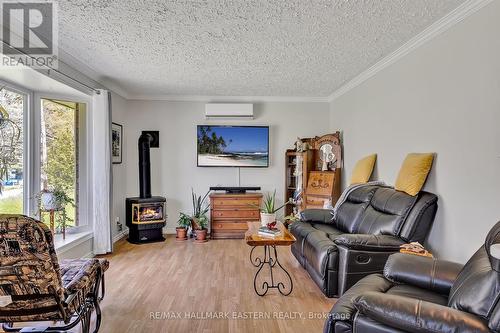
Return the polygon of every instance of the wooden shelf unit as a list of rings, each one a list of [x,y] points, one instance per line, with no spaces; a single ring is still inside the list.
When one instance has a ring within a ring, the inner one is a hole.
[[[231,194],[213,193],[210,196],[210,223],[211,227],[210,230],[212,239],[243,239],[248,228],[247,222],[256,222],[260,221],[260,208],[262,200],[262,193]]]
[[[298,156],[302,157],[302,175],[301,179],[302,183],[302,195],[304,195],[308,180],[308,175],[310,171],[313,167],[313,151],[309,150],[302,152],[297,152],[294,150],[287,150],[285,154],[285,192],[284,202],[288,201],[289,199],[293,197],[295,192],[297,189],[299,184],[296,183],[296,177],[294,174],[297,168],[297,158]],[[294,204],[287,204],[284,210],[285,216],[289,215],[293,213]]]
[[[287,150],[285,154],[285,201],[294,196],[297,186],[294,172],[297,167],[295,163],[297,156],[302,156],[302,167],[303,171],[302,176],[302,200],[301,205],[297,207],[299,211],[309,208],[322,208],[325,200],[331,200],[334,206],[340,195],[341,189],[340,185],[342,162],[342,149],[340,139],[340,132],[324,135],[320,137],[308,138],[303,138],[302,141],[308,143],[309,149],[303,152],[297,152],[294,150]],[[329,171],[320,171],[323,165],[321,151],[323,145],[331,146],[331,151],[335,156],[335,160],[328,164]],[[328,186],[323,188],[317,186],[313,182],[310,185],[311,175],[315,176],[317,180],[328,182]],[[290,204],[285,207],[285,215],[293,214],[294,205]]]

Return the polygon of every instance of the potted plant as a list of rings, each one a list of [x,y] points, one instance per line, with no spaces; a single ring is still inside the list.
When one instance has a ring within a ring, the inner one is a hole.
[[[282,205],[277,208],[275,207],[276,199],[275,201],[276,194],[276,190],[272,193],[267,193],[264,197],[263,201],[263,205],[260,209],[261,211],[260,216],[261,214],[261,225],[266,226],[276,221],[276,212],[286,206],[290,202],[288,201]]]
[[[49,226],[52,232],[55,233],[55,212],[59,212],[57,219],[57,227],[58,231],[62,233],[64,239],[65,239],[66,227],[67,222],[71,222],[73,220],[66,215],[66,207],[68,204],[75,207],[74,200],[66,194],[65,190],[59,187],[55,187],[52,189],[45,189],[39,192],[36,196],[38,203],[38,211],[42,219],[41,212],[50,212],[50,217]]]
[[[187,239],[187,231],[190,226],[191,226],[192,220],[190,216],[186,214],[181,212],[179,218],[178,223],[178,227],[176,227],[176,232],[177,235],[175,240],[182,241]]]
[[[196,242],[198,243],[202,243],[207,242],[207,234],[208,218],[204,215],[199,217],[197,221],[198,227],[198,228],[196,232]]]
[[[208,224],[208,219],[206,216],[209,210],[210,205],[205,202],[210,192],[210,190],[203,196],[199,196],[192,190],[192,202],[193,206],[192,225],[192,229],[195,234],[197,234],[197,230],[202,230],[200,223],[200,219],[205,219],[206,224]]]
[[[59,211],[64,209],[67,204],[72,204],[73,200],[67,195],[63,189],[57,188],[52,189],[54,190],[45,189],[39,192],[39,194],[37,195],[39,203],[39,209],[45,211]]]

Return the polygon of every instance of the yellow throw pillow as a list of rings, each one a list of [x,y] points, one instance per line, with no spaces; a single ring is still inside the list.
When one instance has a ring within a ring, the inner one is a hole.
[[[410,153],[405,159],[399,172],[395,185],[396,190],[405,192],[410,195],[414,196],[418,194],[424,185],[433,163],[434,155],[433,153]]]
[[[367,156],[357,162],[353,170],[351,177],[351,184],[359,184],[368,182],[372,174],[377,157],[377,154],[373,154],[368,156]]]

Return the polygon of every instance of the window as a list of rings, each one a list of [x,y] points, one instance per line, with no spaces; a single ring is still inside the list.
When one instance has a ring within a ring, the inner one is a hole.
[[[9,84],[0,82],[0,213],[24,214],[37,217],[50,226],[50,220],[62,221],[57,215],[62,212],[49,213],[40,213],[41,190],[60,190],[73,202],[65,206],[67,233],[87,231],[87,217],[90,211],[91,201],[89,195],[90,161],[87,157],[88,141],[87,129],[88,117],[87,107],[89,100],[84,97],[72,97],[47,94],[37,94]],[[62,230],[56,222],[56,232]]]
[[[74,102],[49,99],[41,99],[41,113],[40,158],[40,180],[41,190],[55,190],[62,191],[72,202],[66,205],[65,209],[66,221],[68,226],[78,226],[78,216],[77,212],[78,206],[78,152],[79,142],[78,137],[79,115],[79,104]],[[42,214],[42,220],[47,223],[49,216]]]
[[[24,131],[26,100],[26,95],[10,90],[5,87],[0,87],[0,188],[0,212],[4,213],[21,214],[25,212],[24,197]]]

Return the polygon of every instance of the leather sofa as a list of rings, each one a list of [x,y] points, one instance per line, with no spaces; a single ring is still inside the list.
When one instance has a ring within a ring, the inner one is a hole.
[[[437,210],[437,195],[422,191],[415,197],[388,187],[373,185],[369,185],[353,190],[339,207],[334,220],[330,210],[316,209],[305,210],[301,216],[301,220],[290,224],[290,230],[297,240],[291,247],[292,253],[327,297],[335,297],[341,295],[364,276],[382,271],[388,256],[398,251],[401,244],[416,241],[423,242],[429,231]]]
[[[379,274],[370,275],[361,280],[340,298],[333,307],[325,324],[324,333],[368,332],[372,333],[405,332],[500,332],[500,256],[496,253],[492,253],[491,248],[500,246],[500,221],[490,231],[485,242],[464,266],[451,262],[405,254],[394,254],[388,259],[383,275]]]

